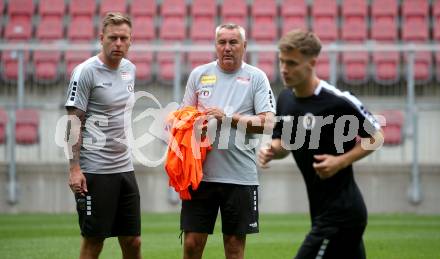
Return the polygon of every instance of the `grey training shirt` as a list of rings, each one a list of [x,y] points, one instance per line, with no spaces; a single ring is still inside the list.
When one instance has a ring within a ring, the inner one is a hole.
[[[213,107],[217,107],[223,110],[227,116],[231,116],[235,113],[246,115],[254,115],[265,112],[275,113],[275,100],[267,77],[263,71],[244,62],[240,69],[233,73],[227,73],[218,66],[216,61],[198,67],[192,71],[188,80],[182,106],[194,106],[201,111]],[[203,181],[228,183],[246,185],[258,185],[258,178],[255,157],[255,148],[250,148],[255,138],[254,134],[245,134],[241,131],[230,127],[230,117],[228,123],[222,124],[221,129],[217,126],[215,140],[211,139],[213,149],[209,151],[203,166]]]
[[[118,69],[114,70],[109,68],[96,56],[94,56],[77,66],[72,73],[71,79],[69,85],[67,95],[66,107],[75,107],[85,112],[86,123],[82,132],[83,142],[80,153],[80,166],[83,171],[89,173],[93,173],[106,174],[133,171],[130,150],[127,145],[122,143],[126,138],[124,130],[124,113],[128,102],[134,100],[135,65],[126,59],[122,59]]]

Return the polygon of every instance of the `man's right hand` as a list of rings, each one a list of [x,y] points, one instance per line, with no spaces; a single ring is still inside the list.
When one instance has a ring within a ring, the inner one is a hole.
[[[88,192],[87,188],[86,179],[83,173],[79,167],[80,166],[77,166],[70,169],[69,180],[69,185],[71,189],[74,194],[79,194],[82,196],[86,196],[84,195]]]
[[[266,164],[269,162],[274,158],[275,154],[273,150],[271,145],[266,145],[268,146],[262,146],[259,151],[258,154],[258,161],[261,168],[268,168],[270,167]]]

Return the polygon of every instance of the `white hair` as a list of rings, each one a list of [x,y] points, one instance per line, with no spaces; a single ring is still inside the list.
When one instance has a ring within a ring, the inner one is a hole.
[[[232,30],[236,29],[238,30],[243,41],[246,41],[246,34],[244,28],[239,25],[233,23],[229,23],[225,24],[222,24],[216,27],[215,34],[216,40],[221,29],[225,29]]]

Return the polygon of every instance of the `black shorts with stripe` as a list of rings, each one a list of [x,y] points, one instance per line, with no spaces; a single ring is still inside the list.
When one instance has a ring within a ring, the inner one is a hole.
[[[140,210],[140,198],[139,191],[134,172],[124,172],[126,173],[104,174],[98,174],[84,173],[86,180],[88,192],[85,196],[75,195],[77,211],[79,218],[79,225],[81,230],[81,234],[86,237],[99,237],[128,236],[139,236],[141,227]]]
[[[252,186],[222,183],[206,182],[202,181],[196,191],[190,190],[192,200],[185,200],[182,202],[181,217],[181,230],[187,232],[207,233],[212,235],[218,212],[220,208],[222,227],[222,232],[227,235],[242,235],[259,232],[258,197],[258,186]]]
[[[365,259],[366,255],[362,237],[366,226],[345,227],[335,226],[313,226],[311,231],[308,234],[302,244],[295,258],[296,259]]]

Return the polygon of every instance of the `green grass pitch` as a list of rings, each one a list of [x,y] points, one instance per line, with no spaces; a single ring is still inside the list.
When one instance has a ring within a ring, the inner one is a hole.
[[[43,259],[58,258],[77,258],[80,244],[80,238],[76,215],[32,214],[19,214],[17,215],[0,215],[0,258],[5,259],[28,258],[39,258]],[[401,214],[397,215],[370,215],[369,222],[364,238],[368,258],[377,259],[440,259],[440,216],[428,216]],[[260,234],[248,235],[245,256],[251,259],[263,259],[292,258],[297,250],[309,228],[309,220],[307,215],[289,214],[262,214],[260,221]],[[179,214],[143,214],[142,221],[142,250],[143,258],[164,259],[181,258],[182,248],[179,238]],[[224,258],[221,231],[217,222],[215,233],[209,237],[203,258],[210,259]],[[106,240],[101,258],[122,258],[116,238]]]

